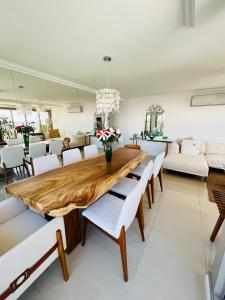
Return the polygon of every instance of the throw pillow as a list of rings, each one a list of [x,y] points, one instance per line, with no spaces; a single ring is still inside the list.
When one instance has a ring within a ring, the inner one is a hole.
[[[201,142],[199,141],[184,140],[182,143],[181,149],[181,153],[183,154],[192,155],[199,155],[200,153]]]
[[[220,154],[220,155],[224,154],[225,148],[225,147],[224,143],[212,142],[208,142],[207,145],[207,153],[210,154]]]

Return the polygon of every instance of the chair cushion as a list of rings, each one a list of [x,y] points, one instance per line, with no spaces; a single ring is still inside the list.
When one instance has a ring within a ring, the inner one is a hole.
[[[163,164],[163,168],[173,170],[175,171],[187,173],[205,177],[208,176],[208,166],[205,158],[203,154],[197,155],[188,155],[182,154],[178,153],[180,154],[168,154],[165,158]]]
[[[225,168],[225,155],[213,154],[206,154],[205,157],[207,161],[209,167],[223,169]]]
[[[15,217],[10,219],[6,222],[0,225],[0,256],[2,255],[14,247],[29,236],[34,232],[47,223],[48,223],[43,217],[33,212],[28,209]]]
[[[141,177],[143,173],[145,168],[146,168],[146,165],[141,164],[135,168],[135,169],[130,173],[139,177]]]
[[[137,180],[128,178],[124,178],[117,184],[110,189],[113,192],[117,193],[117,194],[125,196],[125,197],[137,186],[138,182]]]
[[[120,237],[116,231],[116,227],[117,223],[124,201],[112,195],[108,194],[104,194],[101,198],[85,210],[83,211],[82,215],[111,235],[116,238]]]
[[[28,206],[26,205],[21,201],[13,197],[11,197],[0,202],[0,224],[2,224],[22,213],[28,209]]]

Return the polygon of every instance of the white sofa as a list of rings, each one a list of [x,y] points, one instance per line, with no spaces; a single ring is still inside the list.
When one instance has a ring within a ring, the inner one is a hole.
[[[0,202],[0,299],[17,299],[58,256],[64,267],[64,279],[68,281],[68,275],[63,248],[65,249],[66,245],[64,222],[62,217],[54,218],[52,221],[48,222],[40,215],[30,210],[27,205],[14,198],[10,198]]]
[[[223,143],[197,141],[191,140],[183,140],[180,148],[176,141],[169,145],[168,153],[164,160],[163,168],[176,171],[195,175],[203,177],[208,177],[209,167],[214,168],[225,170],[225,144]]]

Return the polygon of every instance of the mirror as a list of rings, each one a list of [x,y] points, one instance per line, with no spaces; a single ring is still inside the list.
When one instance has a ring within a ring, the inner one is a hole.
[[[153,138],[156,136],[161,136],[163,135],[164,123],[164,111],[161,105],[152,105],[147,109],[146,113],[145,124],[145,129],[144,133],[151,138]]]

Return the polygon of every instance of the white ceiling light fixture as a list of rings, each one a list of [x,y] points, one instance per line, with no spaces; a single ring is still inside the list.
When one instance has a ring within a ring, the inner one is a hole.
[[[183,16],[183,22],[185,27],[190,27],[194,28],[195,24],[195,0],[182,0]]]
[[[118,90],[110,88],[109,85],[109,64],[112,60],[113,59],[109,56],[103,56],[103,61],[107,63],[107,67],[106,84],[106,88],[100,89],[96,92],[96,113],[99,114],[104,114],[105,116],[105,122],[104,127],[107,128],[108,126],[108,118],[110,113],[114,113],[119,111],[120,99],[120,93]]]

